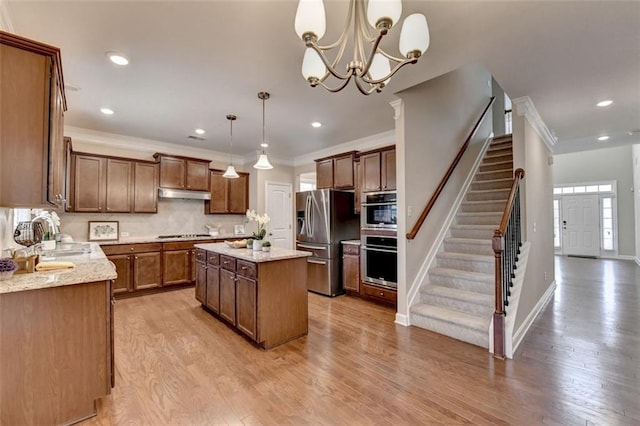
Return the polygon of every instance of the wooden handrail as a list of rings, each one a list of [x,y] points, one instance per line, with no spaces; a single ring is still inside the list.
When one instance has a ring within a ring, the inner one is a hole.
[[[501,220],[498,228],[494,230],[494,234],[492,238],[492,248],[494,252],[495,264],[494,271],[495,277],[493,327],[494,357],[502,359],[505,359],[504,336],[505,330],[504,326],[505,310],[504,286],[503,277],[503,253],[505,250],[505,236],[509,223],[517,196],[519,196],[519,188],[520,182],[525,174],[523,168],[518,168],[514,173],[514,178]],[[509,251],[506,255],[509,262],[517,262],[517,255]],[[518,245],[515,249],[511,248],[519,253],[519,237],[520,233],[518,229],[517,239],[516,244]],[[517,220],[516,227],[520,226],[519,220]],[[519,216],[519,207],[516,213]],[[514,271],[509,270],[509,275]]]
[[[521,168],[517,168],[514,173],[514,179],[510,191],[501,220],[499,227],[494,231],[494,237],[502,237],[506,229],[511,211],[513,207],[516,191],[520,183],[520,180],[524,177],[525,171]]]
[[[414,239],[425,220],[438,198],[469,145],[472,139],[476,133],[495,99],[495,96],[492,96],[489,102],[459,151],[434,192],[410,232],[406,233],[406,238],[410,240]]]

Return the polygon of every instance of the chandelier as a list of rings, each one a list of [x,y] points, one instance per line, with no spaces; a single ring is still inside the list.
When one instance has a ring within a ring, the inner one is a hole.
[[[369,0],[365,14],[365,0],[350,0],[348,14],[344,28],[339,38],[333,43],[323,46],[317,44],[325,33],[326,25],[324,4],[322,0],[299,0],[295,21],[295,31],[307,46],[302,65],[302,74],[312,87],[319,85],[331,92],[337,92],[343,89],[353,78],[357,87],[361,93],[368,95],[374,92],[381,92],[390,79],[399,69],[408,64],[414,64],[428,48],[430,43],[428,26],[425,16],[418,13],[407,16],[404,20],[400,35],[399,48],[402,58],[390,55],[379,46],[382,39],[399,20],[402,12],[402,0]],[[346,73],[341,73],[336,68],[341,61],[348,43],[350,31],[353,33],[353,57],[346,65]],[[324,82],[331,75],[339,81],[336,87],[328,87]],[[329,60],[325,53],[337,49],[334,60]],[[369,25],[377,31],[377,35],[372,35]]]
[[[268,145],[265,140],[265,100],[269,99],[270,95],[268,92],[258,92],[258,98],[262,100],[262,143],[261,141],[262,152],[259,157],[258,161],[253,165],[254,168],[262,170],[268,170],[273,168],[269,161],[267,156],[265,150]]]

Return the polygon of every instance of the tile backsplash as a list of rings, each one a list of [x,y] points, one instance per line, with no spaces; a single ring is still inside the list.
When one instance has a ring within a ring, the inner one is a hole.
[[[200,200],[166,199],[159,199],[158,204],[158,214],[102,214],[60,213],[61,225],[61,233],[71,235],[75,241],[85,241],[88,237],[88,221],[119,221],[119,227],[120,235],[128,233],[127,238],[144,237],[177,234],[199,234],[208,232],[205,224],[218,227],[221,234],[228,234],[233,233],[235,224],[243,224],[248,233],[254,232],[254,223],[247,223],[245,215],[204,215],[204,202]]]

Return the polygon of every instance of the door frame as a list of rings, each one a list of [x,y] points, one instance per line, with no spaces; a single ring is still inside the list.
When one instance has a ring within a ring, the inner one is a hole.
[[[293,222],[295,215],[293,198],[294,194],[293,188],[293,184],[289,182],[285,182],[271,181],[267,180],[265,183],[265,213],[269,212],[269,190],[271,185],[275,185],[284,186],[288,187],[290,194],[288,205],[289,216],[290,234],[290,240],[289,249],[295,249],[295,233],[294,222]]]

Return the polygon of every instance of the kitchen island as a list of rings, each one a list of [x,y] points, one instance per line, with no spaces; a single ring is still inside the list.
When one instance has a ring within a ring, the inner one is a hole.
[[[244,248],[232,248],[223,242],[212,244],[196,244],[196,297],[204,307],[245,335],[264,349],[271,348],[307,334],[308,326],[307,266],[306,257],[311,256],[309,252],[272,247],[270,252],[255,251]]]
[[[89,243],[90,253],[55,258],[55,260],[73,262],[74,268],[61,270],[14,275],[10,280],[0,281],[0,425],[32,424],[71,424],[95,415],[95,400],[110,393],[113,376],[113,340],[111,292],[112,280],[116,278],[116,271],[96,243]]]

